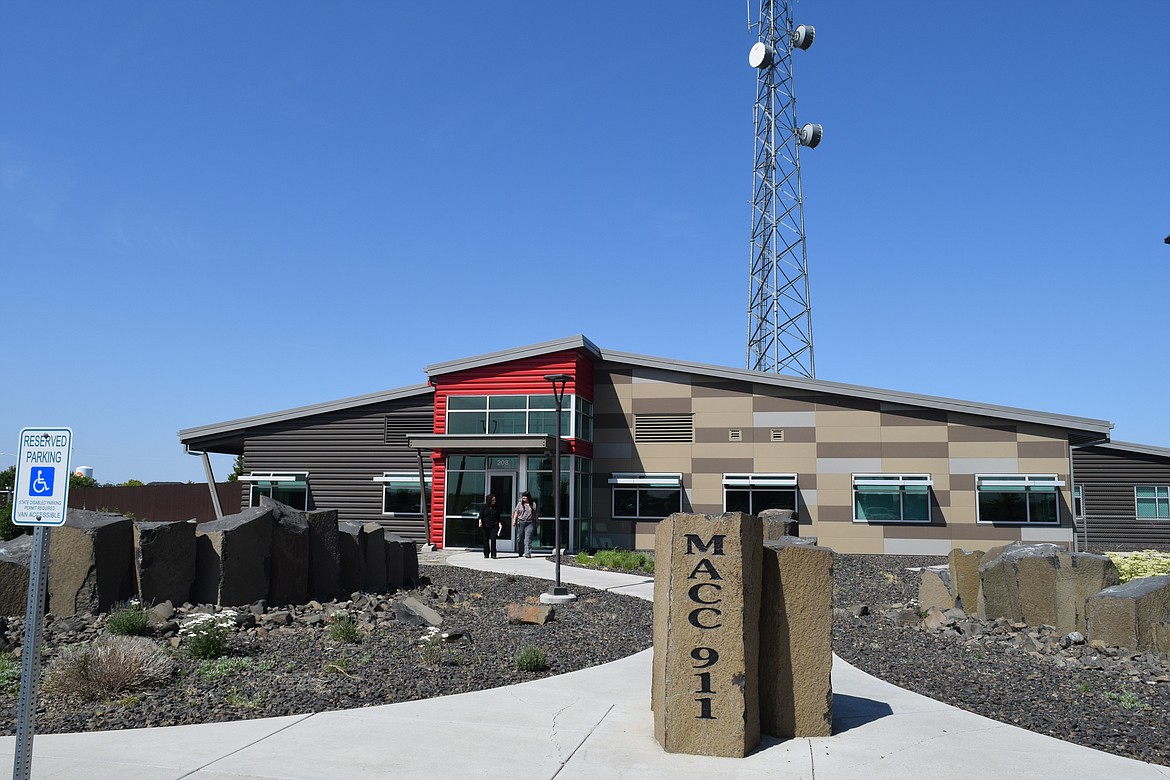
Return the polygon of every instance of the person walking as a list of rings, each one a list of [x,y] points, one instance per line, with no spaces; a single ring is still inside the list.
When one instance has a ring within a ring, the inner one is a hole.
[[[501,517],[499,509],[496,505],[498,500],[494,494],[488,494],[485,500],[485,504],[480,513],[479,526],[483,540],[483,552],[485,558],[497,558],[497,537],[502,535]]]
[[[532,558],[532,541],[537,519],[537,507],[528,491],[523,491],[520,501],[515,508],[512,518],[516,531],[516,541],[517,557]]]

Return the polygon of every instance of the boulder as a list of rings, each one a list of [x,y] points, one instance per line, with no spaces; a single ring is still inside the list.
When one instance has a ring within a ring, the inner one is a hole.
[[[341,575],[340,546],[337,510],[315,510],[304,513],[309,526],[309,593],[313,598],[326,600],[336,598],[351,592],[343,587]]]
[[[948,554],[948,560],[951,589],[956,599],[956,605],[962,607],[967,615],[977,614],[979,607],[979,593],[980,583],[979,568],[984,556],[983,551],[968,551],[964,549],[955,548]]]
[[[551,605],[535,604],[509,603],[507,607],[507,615],[509,624],[526,624],[543,625],[554,619],[555,611]]]
[[[348,594],[362,590],[365,580],[365,539],[361,524],[352,522],[340,522],[337,528],[337,543],[339,562],[339,583],[344,593]]]
[[[1165,625],[1170,619],[1170,575],[1160,575],[1131,580],[1126,583],[1106,588],[1089,598],[1086,606],[1088,628],[1086,633],[1091,641],[1099,641],[1108,646],[1124,647],[1136,650],[1157,650],[1157,644],[1165,642]]]
[[[1088,598],[1102,589],[1118,584],[1119,579],[1116,567],[1106,556],[1070,552],[1054,544],[1023,544],[1013,543],[993,557],[986,555],[979,567],[982,617],[991,619],[1002,617],[1035,625],[1052,625],[1062,632],[1085,631],[1085,603]]]
[[[274,605],[302,604],[308,600],[310,545],[310,530],[306,513],[266,497],[261,497],[260,506],[271,510],[273,519],[272,530],[271,563],[268,602]]]
[[[151,605],[168,602],[181,604],[191,600],[196,568],[195,521],[181,522],[133,522],[134,568],[138,595],[144,604]]]
[[[52,529],[49,544],[49,570],[48,589],[50,610],[58,616],[68,616],[87,612],[94,614],[108,611],[113,605],[131,598],[135,592],[134,582],[132,521],[123,515],[74,509],[68,509],[64,525]]]
[[[271,507],[253,507],[238,513],[196,526],[196,578],[192,596],[197,603],[230,606],[246,605],[268,598],[270,584],[273,517]]]
[[[365,566],[364,574],[363,589],[368,592],[382,593],[387,591],[387,547],[384,527],[376,522],[370,522],[363,525]]]
[[[0,616],[24,616],[27,610],[33,535],[22,534],[11,540],[0,542]]]
[[[386,531],[384,535],[387,546],[387,569],[388,589],[407,588],[415,587],[419,584],[418,551],[416,545],[408,539]]]
[[[832,663],[832,551],[828,548],[802,545],[781,539],[763,544],[762,587],[759,621],[760,668],[759,679],[760,728],[763,733],[782,738],[830,736],[832,723],[832,689],[830,676]]]
[[[443,620],[442,616],[435,610],[410,596],[402,596],[394,601],[396,618],[399,622],[417,625],[441,626]]]
[[[761,592],[762,528],[757,518],[739,513],[704,515],[676,513],[658,523],[655,538],[652,703],[655,737],[667,752],[741,758],[757,746],[760,738],[759,689],[759,616]]]
[[[780,539],[784,537],[799,537],[799,525],[793,510],[781,509],[768,509],[759,513],[764,541],[771,541]]]
[[[953,581],[951,570],[945,566],[933,566],[922,569],[921,574],[918,595],[918,602],[921,609],[928,610],[935,607],[944,610],[955,608],[957,600],[952,585]]]

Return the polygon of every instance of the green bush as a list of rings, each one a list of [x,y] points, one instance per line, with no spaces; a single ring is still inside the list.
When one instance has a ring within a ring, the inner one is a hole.
[[[222,679],[240,672],[251,670],[257,666],[253,658],[239,657],[230,658],[220,657],[203,661],[195,672],[206,681]]]
[[[174,661],[163,649],[144,637],[104,636],[90,644],[68,649],[50,663],[45,672],[44,687],[47,692],[83,699],[88,701],[111,698],[118,694],[162,684],[170,677],[174,668]]]
[[[543,650],[534,646],[525,646],[517,655],[515,659],[515,666],[519,671],[536,672],[547,670],[546,656]]]
[[[235,626],[236,611],[225,610],[217,614],[201,613],[190,616],[180,627],[179,636],[186,639],[187,652],[191,657],[199,659],[216,659],[226,654],[227,638]]]
[[[147,634],[149,630],[149,615],[144,606],[141,602],[131,601],[121,608],[109,614],[106,624],[107,630],[114,635],[127,636],[139,636]]]
[[[1170,553],[1160,552],[1153,550],[1143,550],[1143,551],[1123,553],[1119,552],[1109,552],[1105,553],[1114,563],[1118,570],[1121,583],[1134,579],[1165,574],[1170,574]]]
[[[362,633],[357,623],[349,613],[339,609],[333,613],[330,629],[330,636],[333,641],[343,643],[350,644],[359,642],[363,637]]]
[[[591,556],[583,552],[578,554],[575,559],[579,565],[601,568],[652,574],[654,570],[654,560],[652,555],[633,551],[615,549],[597,550],[595,555]]]
[[[13,507],[11,503],[5,503],[0,508],[0,541],[7,541],[32,532],[32,527],[26,526],[17,526],[12,521],[12,515]]]

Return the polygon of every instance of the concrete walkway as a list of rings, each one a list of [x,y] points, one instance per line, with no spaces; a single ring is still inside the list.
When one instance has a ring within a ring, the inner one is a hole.
[[[667,754],[655,742],[650,708],[651,650],[624,659],[570,674],[492,690],[355,710],[207,725],[41,736],[35,737],[32,778],[254,780],[334,780],[338,778],[558,778],[667,778],[671,780],[741,778],[836,780],[931,778],[1050,778],[1064,780],[1111,778],[1170,780],[1170,769],[1098,752],[973,715],[882,682],[835,658],[833,670],[834,737],[780,741],[766,737],[758,750],[743,760]],[[651,598],[652,579],[562,567],[562,582]],[[483,559],[480,553],[455,553],[446,560],[451,565],[552,579],[554,566],[548,559]],[[15,738],[0,738],[0,752],[11,764]]]

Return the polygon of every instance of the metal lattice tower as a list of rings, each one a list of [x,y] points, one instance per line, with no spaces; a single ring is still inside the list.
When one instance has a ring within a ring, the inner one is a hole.
[[[811,26],[793,27],[788,0],[761,0],[758,21],[748,23],[759,39],[749,54],[749,62],[758,72],[754,114],[755,140],[751,258],[747,346],[747,369],[815,377],[808,271],[799,157],[799,146],[816,147],[823,133],[820,125],[797,126],[792,61],[792,50],[809,48],[815,32]]]

